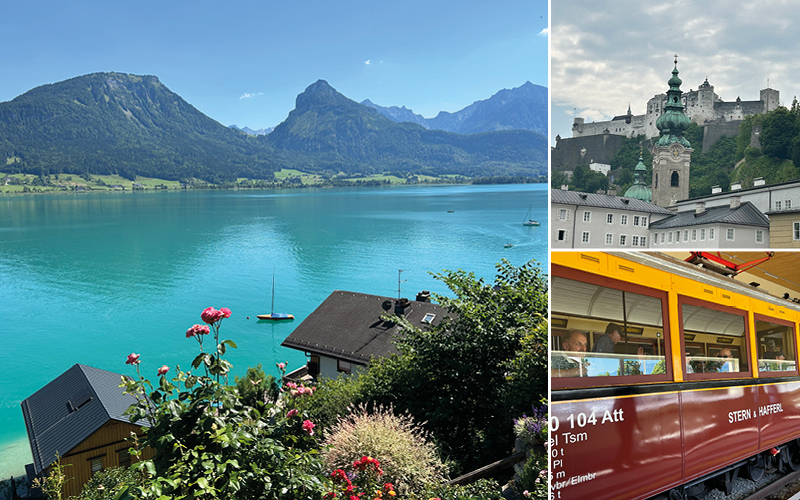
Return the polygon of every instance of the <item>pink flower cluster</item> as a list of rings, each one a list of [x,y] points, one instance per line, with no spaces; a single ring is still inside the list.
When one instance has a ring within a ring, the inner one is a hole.
[[[140,362],[139,360],[140,354],[139,354],[132,353],[127,356],[126,364],[135,365],[139,364]]]
[[[207,307],[201,314],[201,318],[206,324],[212,325],[224,318],[229,318],[231,315],[231,310],[228,308],[222,308],[219,310],[217,310],[212,307]]]
[[[195,324],[186,331],[186,338],[194,337],[197,335],[206,335],[210,333],[210,328],[206,325]]]
[[[302,384],[298,385],[297,383],[293,382],[287,382],[286,386],[288,387],[292,396],[296,396],[311,395],[314,393],[314,388],[309,386],[307,387]]]
[[[312,422],[309,420],[305,420],[302,424],[302,429],[308,433],[309,435],[313,436],[314,432],[313,430],[316,425]]]
[[[299,413],[297,409],[293,409],[288,412],[287,413],[286,417],[288,418],[292,418],[298,415],[298,413]]]
[[[169,367],[167,365],[163,365],[162,367],[158,369],[158,374],[159,376],[164,375],[169,371]]]

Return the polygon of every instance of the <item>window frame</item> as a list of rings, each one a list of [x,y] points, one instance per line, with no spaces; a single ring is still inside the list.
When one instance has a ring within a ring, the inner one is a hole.
[[[726,241],[735,241],[735,229],[733,228],[726,228]]]
[[[754,375],[754,370],[752,365],[751,348],[751,338],[750,325],[748,315],[748,311],[729,306],[719,304],[696,298],[678,294],[677,301],[678,323],[678,329],[680,337],[681,354],[680,357],[684,381],[690,382],[699,380],[720,379],[735,379],[752,378]],[[686,368],[687,361],[685,353],[686,349],[683,315],[683,304],[696,306],[740,316],[743,318],[744,327],[743,338],[746,351],[743,359],[747,360],[748,364],[748,371],[744,371],[727,373],[687,373]]]
[[[591,216],[592,212],[587,210],[586,209],[583,213],[583,222],[587,223],[591,223]]]
[[[608,213],[606,219],[606,223],[610,225],[614,223],[614,214],[612,213]]]
[[[756,230],[755,233],[755,242],[758,243],[764,243],[764,237],[763,239],[764,231],[762,230]]]
[[[652,297],[661,300],[662,316],[662,332],[664,344],[664,354],[666,369],[666,373],[654,375],[634,375],[579,377],[550,377],[551,390],[593,387],[608,387],[624,385],[639,385],[662,382],[673,382],[673,377],[671,343],[666,332],[670,332],[668,292],[663,291],[628,282],[594,274],[556,264],[551,264],[551,275],[558,277]],[[550,313],[559,314],[557,310]]]
[[[792,333],[791,338],[794,343],[794,348],[795,358],[800,357],[800,356],[797,350],[797,325],[792,321],[785,319],[781,319],[766,315],[754,312],[754,326],[757,321],[766,321],[766,322],[778,324],[792,328]],[[795,359],[795,369],[792,371],[758,371],[759,378],[796,376],[800,374],[800,360]],[[755,332],[752,339],[753,342],[757,342],[757,332]],[[759,359],[757,354],[756,359],[756,365]]]
[[[581,243],[585,244],[589,244],[590,242],[590,232],[588,231],[583,231],[581,237]]]

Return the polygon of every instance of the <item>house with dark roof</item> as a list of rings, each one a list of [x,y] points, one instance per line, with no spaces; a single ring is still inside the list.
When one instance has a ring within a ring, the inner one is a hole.
[[[671,248],[694,248],[713,249],[724,248],[751,249],[770,248],[770,219],[751,202],[741,203],[739,197],[732,197],[728,205],[708,207],[702,202],[697,203],[694,211],[683,211],[650,224],[652,248],[661,248],[667,250]]]
[[[418,293],[415,300],[401,299],[336,290],[316,309],[282,342],[283,346],[303,351],[309,359],[307,365],[287,375],[288,379],[300,379],[304,377],[318,377],[335,378],[342,373],[352,373],[364,368],[373,357],[387,356],[398,352],[393,342],[402,331],[398,324],[382,319],[388,314],[397,314],[418,328],[439,324],[447,313],[447,309],[430,302],[430,293],[425,291]]]
[[[551,189],[551,248],[621,248],[644,249],[649,248],[650,238],[649,224],[674,214],[671,210],[631,197],[624,197],[602,194],[577,192],[563,189]]]
[[[67,497],[79,494],[85,484],[95,472],[111,467],[131,465],[131,457],[128,452],[131,444],[127,439],[133,433],[142,434],[142,426],[132,424],[124,413],[135,400],[133,396],[124,394],[120,385],[122,375],[81,364],[75,364],[55,379],[21,402],[21,407],[26,426],[34,462],[26,467],[29,479],[48,474],[57,454],[61,456],[61,465],[71,465],[65,469],[65,474],[71,479],[66,482],[63,494]]]

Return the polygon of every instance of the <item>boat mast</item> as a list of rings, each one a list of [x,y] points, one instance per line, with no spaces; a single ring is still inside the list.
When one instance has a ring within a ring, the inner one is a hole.
[[[271,310],[270,314],[272,315],[274,312],[274,304],[275,276],[275,269],[273,269],[272,291]]]

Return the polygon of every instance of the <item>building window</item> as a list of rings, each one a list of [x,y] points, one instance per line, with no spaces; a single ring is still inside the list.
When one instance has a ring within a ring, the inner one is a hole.
[[[95,473],[103,470],[102,457],[98,457],[90,459],[91,471],[91,472],[92,477]]]
[[[708,239],[710,240],[714,240],[715,236],[715,228],[709,228],[709,232]]]
[[[667,242],[671,244],[672,242],[673,244],[673,232],[669,232],[668,234],[668,238]]]
[[[634,216],[633,219],[633,226],[639,226],[640,217],[638,216]]]
[[[591,222],[591,212],[589,211],[584,211],[583,216],[583,221],[588,223]]]
[[[796,241],[800,241],[800,222],[794,222],[793,225],[793,240]]]
[[[436,315],[433,313],[426,313],[422,320],[420,321],[423,323],[431,324],[434,319]]]
[[[619,243],[621,247],[626,245],[627,236],[625,235],[620,235]]]
[[[639,236],[632,236],[632,240],[631,242],[632,246],[639,246]]]
[[[588,244],[589,242],[589,232],[587,231],[583,231],[582,234],[581,242],[584,243]]]
[[[606,233],[605,238],[605,244],[608,245],[612,245],[613,243],[613,234],[611,233]]]
[[[118,458],[119,466],[124,467],[129,467],[131,464],[131,458],[127,448],[126,449],[118,451]]]
[[[558,241],[567,241],[567,231],[565,230],[559,230],[558,233]]]
[[[337,371],[340,372],[350,374],[351,372],[351,364],[352,363],[341,360],[337,360]]]
[[[688,242],[689,240],[689,234],[688,230],[684,230],[683,233],[683,240],[684,242]]]
[[[763,230],[756,230],[755,239],[756,242],[759,243],[763,243]]]
[[[660,235],[660,243],[663,244],[665,243],[666,235],[666,234],[662,232]]]
[[[671,186],[674,187],[679,187],[679,176],[677,172],[673,172],[671,176]]]
[[[624,226],[626,226],[628,223],[628,216],[626,215],[621,215],[620,220],[620,224]]]
[[[645,227],[647,226],[647,217],[641,217],[641,225]]]
[[[776,211],[780,211],[782,206],[782,202],[780,201],[775,201],[775,209]]]
[[[565,209],[559,209],[558,218],[560,220],[564,220],[568,221],[569,219],[569,211]]]
[[[697,231],[698,230],[694,229],[692,230],[691,231],[691,240],[692,242],[697,241]]]
[[[607,224],[613,224],[614,218],[614,214],[609,213],[608,215],[607,213]]]
[[[706,230],[705,228],[701,228],[700,231],[700,241],[705,241],[706,237]]]
[[[732,228],[727,228],[726,233],[726,240],[729,241],[733,241],[735,236],[734,229]]]
[[[642,236],[640,239],[640,246],[642,247],[646,247],[646,242],[647,238],[646,236]]]
[[[784,202],[785,208],[786,210],[790,210],[792,206],[791,201],[792,200],[785,200]]]

